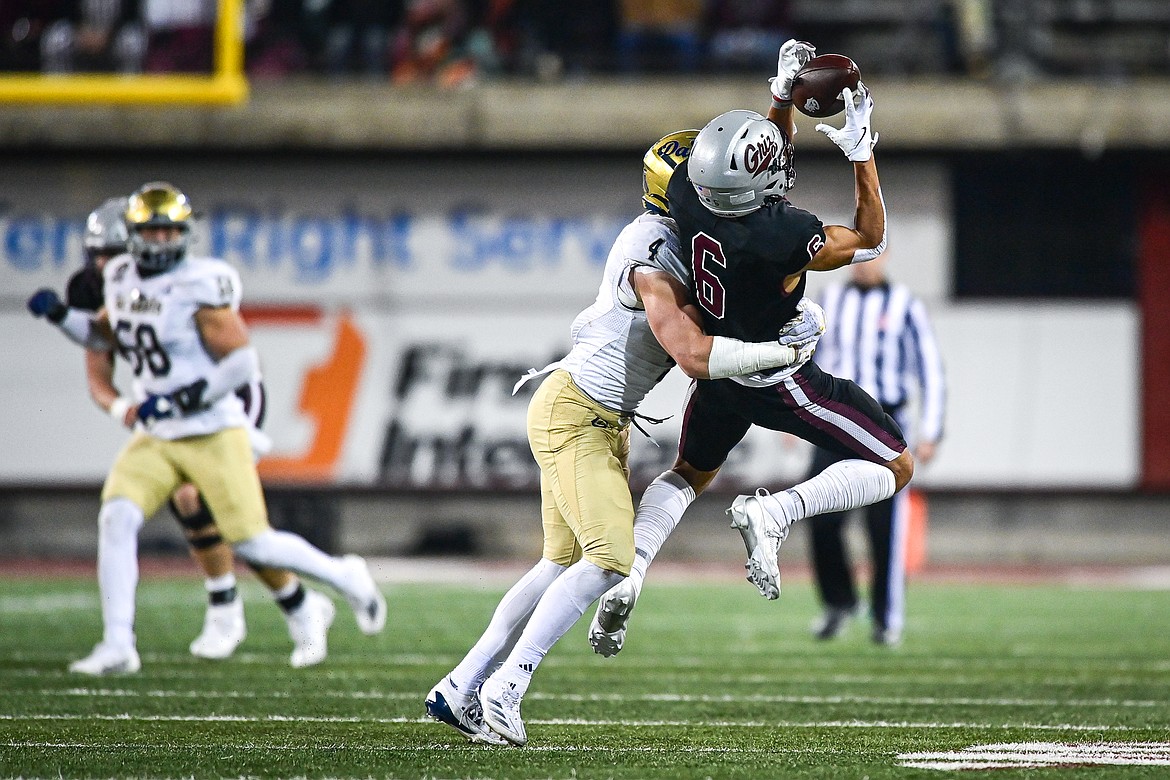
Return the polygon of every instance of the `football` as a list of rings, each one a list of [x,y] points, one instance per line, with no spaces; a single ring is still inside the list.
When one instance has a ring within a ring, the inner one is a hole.
[[[833,116],[844,110],[844,101],[841,97],[841,90],[846,87],[856,91],[860,78],[860,73],[855,63],[847,56],[836,54],[824,54],[813,58],[797,72],[792,84],[791,95],[795,108],[808,116],[820,118]]]

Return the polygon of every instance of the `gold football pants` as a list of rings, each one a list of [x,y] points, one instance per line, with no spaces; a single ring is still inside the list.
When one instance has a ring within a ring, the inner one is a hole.
[[[252,538],[270,527],[262,490],[247,431],[240,427],[227,429],[211,434],[167,440],[137,432],[123,448],[110,471],[102,491],[102,502],[115,498],[125,498],[137,505],[148,519],[156,513],[180,484],[192,482],[203,497],[224,540],[233,543]]]
[[[530,446],[541,473],[542,519],[544,534],[543,557],[566,567],[582,556],[599,567],[628,576],[634,557],[633,525],[634,507],[629,485],[629,419],[598,404],[576,387],[567,371],[557,370],[545,379],[535,393],[528,410],[527,425]]]

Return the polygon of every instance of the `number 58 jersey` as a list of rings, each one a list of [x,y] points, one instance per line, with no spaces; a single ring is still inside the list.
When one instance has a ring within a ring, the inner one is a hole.
[[[188,256],[169,271],[148,277],[141,276],[131,255],[122,255],[109,262],[104,270],[104,303],[117,343],[117,349],[133,372],[133,399],[140,403],[149,394],[167,395],[208,375],[216,363],[204,347],[195,319],[196,312],[203,307],[229,307],[238,311],[241,297],[239,274],[223,260]],[[248,421],[242,403],[235,393],[229,393],[206,408],[194,413],[155,421],[148,432],[160,438],[173,439],[212,433],[230,427],[247,427]]]

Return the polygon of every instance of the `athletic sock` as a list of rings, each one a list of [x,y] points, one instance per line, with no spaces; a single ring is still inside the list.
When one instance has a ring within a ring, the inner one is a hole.
[[[134,647],[135,596],[139,572],[137,554],[138,532],[144,522],[142,511],[131,501],[119,498],[105,502],[99,513],[98,573],[103,625],[103,642],[121,647]]]
[[[566,571],[565,567],[543,558],[514,584],[501,600],[483,634],[449,676],[459,690],[469,693],[478,689],[483,680],[495,669],[502,657],[509,653],[527,624],[537,604],[553,582]]]
[[[225,574],[215,577],[209,577],[205,579],[205,588],[208,594],[209,604],[215,606],[229,604],[235,601],[238,594],[236,577],[231,571]]]
[[[682,476],[673,471],[666,471],[654,480],[646,489],[638,506],[634,522],[634,539],[636,553],[630,576],[635,591],[639,592],[647,570],[670,534],[677,526],[686,510],[696,497],[695,491]]]
[[[619,573],[603,569],[586,560],[581,560],[568,569],[550,585],[539,602],[515,646],[503,663],[498,673],[503,681],[511,683],[520,696],[527,690],[533,673],[550,649],[576,622],[596,599],[625,578]]]
[[[293,581],[277,591],[273,591],[273,597],[279,607],[286,615],[298,609],[304,603],[306,596],[306,591],[302,583],[294,577]]]
[[[763,497],[764,505],[771,511],[779,511],[791,521],[831,512],[842,512],[866,506],[888,498],[894,494],[896,485],[893,472],[882,465],[858,459],[838,461],[825,469],[821,473],[779,494]]]
[[[252,538],[235,544],[234,549],[242,557],[255,566],[287,569],[325,583],[345,594],[351,594],[352,586],[349,573],[341,559],[327,554],[296,534],[284,531],[269,529]]]

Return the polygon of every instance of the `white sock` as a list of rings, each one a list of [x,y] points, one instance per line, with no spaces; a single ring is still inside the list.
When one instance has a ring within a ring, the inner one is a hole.
[[[609,589],[623,580],[624,576],[616,572],[603,569],[586,560],[580,560],[569,568],[549,586],[534,610],[528,624],[498,672],[504,682],[510,682],[521,695],[526,691],[536,668],[555,643],[572,627],[594,601]]]
[[[208,593],[215,593],[229,590],[237,586],[237,581],[233,572],[229,572],[225,574],[215,577],[209,577],[205,579],[205,588]]]
[[[514,585],[501,600],[483,634],[449,676],[457,688],[466,693],[476,691],[483,681],[497,666],[500,661],[511,651],[541,598],[550,586],[568,568],[543,558]]]
[[[894,494],[896,486],[893,472],[882,465],[858,459],[852,459],[833,463],[818,475],[797,485],[783,493],[764,498],[765,505],[774,510],[778,507],[792,521],[826,513],[847,511],[866,506],[888,498]]]
[[[123,647],[134,647],[135,594],[138,580],[137,535],[144,522],[143,514],[140,508],[128,499],[116,498],[103,503],[99,515],[98,574],[103,624],[103,642]]]
[[[639,592],[647,570],[670,534],[679,523],[686,509],[696,499],[695,491],[682,476],[673,471],[666,471],[654,480],[646,489],[638,506],[634,522],[634,539],[636,553],[630,576],[635,592]]]
[[[345,595],[367,596],[362,594],[353,593],[348,571],[340,558],[328,555],[298,535],[284,531],[269,529],[256,536],[233,545],[235,551],[248,562],[256,566],[287,569],[328,584]]]

